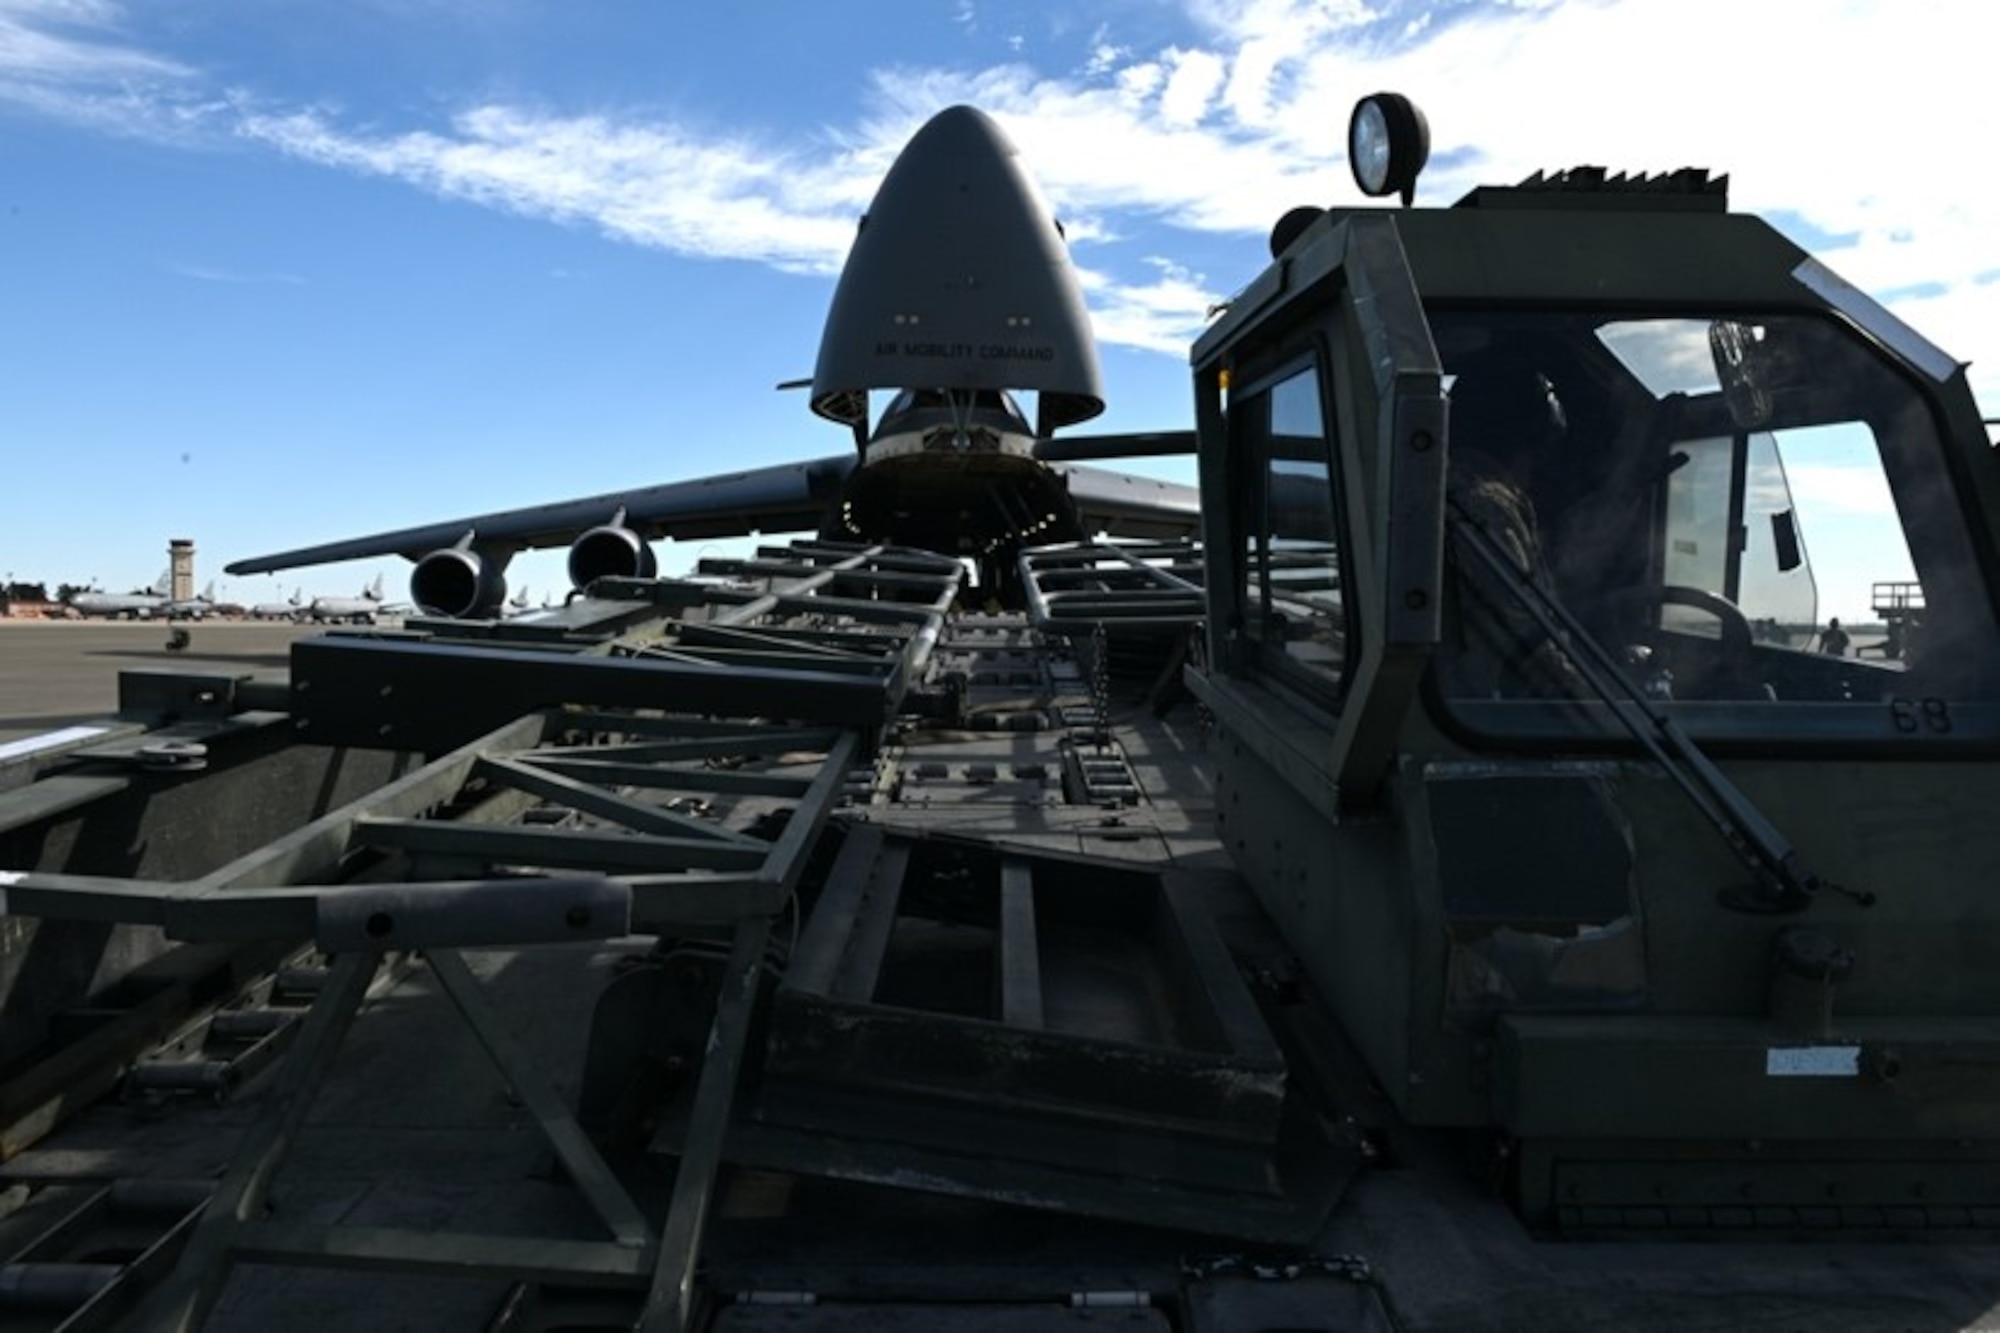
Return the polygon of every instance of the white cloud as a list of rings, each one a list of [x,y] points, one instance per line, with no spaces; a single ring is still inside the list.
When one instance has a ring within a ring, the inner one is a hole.
[[[1388,87],[1413,95],[1429,115],[1437,160],[1418,191],[1420,203],[1445,204],[1473,187],[1585,162],[1634,171],[1700,165],[1731,174],[1734,207],[1764,213],[1818,247],[1832,266],[1960,356],[1982,356],[2000,324],[1991,240],[2000,179],[1966,156],[1987,116],[1979,0],[1813,3],[1798,0],[1579,0],[1448,7],[1382,0],[1183,0],[1189,27],[1147,46],[1106,24],[1087,38],[1080,68],[1056,73],[1017,60],[984,68],[890,65],[869,74],[867,116],[801,147],[753,133],[727,139],[652,117],[571,114],[491,99],[427,128],[366,132],[331,112],[274,107],[252,95],[221,98],[190,69],[121,39],[122,8],[108,0],[0,0],[0,97],[119,131],[185,137],[222,128],[297,158],[674,250],[825,272],[841,262],[858,215],[902,141],[934,110],[961,101],[985,107],[1013,136],[1098,278],[1091,296],[1108,338],[1155,346],[1162,303],[1184,301],[1184,321],[1217,297],[1192,279],[1168,280],[1136,255],[1170,247],[1147,223],[1242,240],[1253,266],[1268,226],[1296,203],[1354,201],[1342,154],[1347,112],[1355,95]],[[1975,367],[1975,384],[2000,408],[2000,352]],[[960,0],[960,21],[978,17],[971,0]]]
[[[1221,58],[1209,52],[1174,49],[1166,53],[1165,64],[1169,71],[1159,101],[1160,114],[1168,125],[1178,128],[1196,125],[1204,118],[1212,100],[1226,78],[1226,67]]]
[[[1378,17],[1374,8],[1357,0],[1192,0],[1190,11],[1226,49],[1234,47],[1225,100],[1238,124],[1273,131],[1281,123],[1290,78],[1310,64],[1315,52],[1324,45],[1363,28]]]
[[[486,105],[459,114],[446,132],[420,131],[366,138],[345,132],[320,113],[247,114],[236,132],[310,162],[406,181],[448,197],[560,222],[594,224],[613,237],[704,257],[750,259],[798,271],[833,272],[846,254],[858,208],[847,174],[823,163],[788,159],[743,143],[696,141],[671,125],[625,126],[597,117],[565,117]]]
[[[988,71],[978,92],[1022,146],[1057,205],[1068,214],[1137,211],[1194,231],[1258,235],[1293,204],[1353,200],[1341,142],[1353,98],[1384,87],[1408,92],[1426,109],[1436,158],[1419,191],[1420,203],[1446,204],[1478,184],[1509,183],[1540,170],[1588,163],[1641,172],[1699,165],[1730,175],[1733,208],[1765,214],[1957,355],[1981,357],[2000,326],[1991,219],[2000,209],[2000,179],[1966,156],[1988,114],[1983,47],[1968,39],[1983,12],[1973,0],[1825,5],[1704,0],[1604,0],[1398,15],[1393,8],[1292,0],[1191,0],[1206,41],[1094,62],[1092,82],[1071,84],[1016,70]],[[1974,387],[2000,412],[2000,350],[1974,365]],[[1228,72],[1218,95],[1203,84],[1174,88],[1178,73],[1195,68]],[[931,75],[906,69],[892,75],[912,102]]]
[[[1129,49],[1098,40],[1094,42],[1090,57],[1083,71],[1088,76],[1098,76],[1117,69],[1130,55]]]
[[[1281,144],[1204,124],[1173,124],[1152,101],[1135,106],[1125,86],[1080,86],[1036,77],[1032,71],[1012,66],[983,72],[968,83],[962,74],[925,70],[895,70],[876,76],[881,96],[908,116],[906,134],[926,115],[955,101],[969,101],[996,116],[1062,214],[1131,209],[1195,230],[1261,235],[1275,217],[1269,201],[1281,196],[1290,204],[1327,195],[1325,163],[1291,159]],[[1171,81],[1161,78],[1161,97]]]
[[[39,116],[105,134],[185,145],[200,141],[207,132],[204,125],[218,103],[214,92],[203,89],[196,69],[122,40],[123,7],[105,0],[0,0],[0,101]]]
[[[120,44],[114,36],[121,11],[105,0],[0,0],[0,96],[26,98],[32,94],[39,105],[56,106],[58,90],[105,87],[122,80],[178,80],[191,72],[182,64]]]
[[[1079,275],[1090,302],[1093,331],[1101,342],[1138,347],[1182,358],[1201,329],[1213,302],[1204,278],[1167,259],[1153,256],[1144,262],[1153,273],[1150,281],[1113,280],[1094,270],[1082,269]]]
[[[1123,67],[1116,72],[1116,86],[1124,99],[1135,105],[1144,104],[1165,85],[1166,75],[1161,65],[1152,61]]]

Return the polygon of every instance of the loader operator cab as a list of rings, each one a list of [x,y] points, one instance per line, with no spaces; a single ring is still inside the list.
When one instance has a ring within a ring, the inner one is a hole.
[[[1990,1110],[2000,1075],[1952,1083],[1963,1058],[2000,1071],[2000,974],[1986,962],[2000,917],[1988,888],[2000,859],[1990,808],[2000,797],[2000,467],[1962,367],[1756,216],[1729,213],[1722,181],[1696,169],[1633,178],[1582,168],[1472,192],[1451,206],[1295,210],[1272,233],[1273,263],[1237,295],[1193,349],[1208,608],[1204,657],[1185,678],[1212,721],[1216,822],[1228,850],[1377,1086],[1412,1124],[1479,1130],[1520,1211],[1538,1226],[1654,1216],[1659,1198],[1889,1199],[1885,1162],[1963,1140],[1987,1155],[1950,1185],[1966,1198],[2000,1198],[2000,1154]],[[1364,191],[1411,195],[1414,175],[1356,147]],[[1921,1097],[1900,1077],[1915,1049],[1938,1051]],[[1376,120],[1411,141],[1424,125],[1407,107]],[[1964,1054],[1939,1034],[1979,1032]]]
[[[1697,736],[1742,743],[1869,743],[1948,723],[1953,703],[1986,705],[2000,695],[2000,645],[1975,516],[1993,467],[1966,398],[1936,381],[1958,368],[1753,219],[1684,206],[1714,196],[1605,195],[1527,188],[1479,192],[1452,210],[1331,214],[1296,238],[1267,276],[1296,282],[1318,252],[1339,263],[1264,310],[1261,330],[1220,356],[1213,425],[1233,446],[1210,463],[1212,569],[1217,662],[1339,714],[1357,702],[1385,727],[1401,696],[1375,694],[1383,670],[1421,684],[1434,719],[1477,747],[1615,745],[1603,695],[1622,678]],[[1632,265],[1659,253],[1664,220],[1682,237],[1718,223],[1756,264],[1724,265],[1711,295],[1670,277],[1607,301],[1602,282],[1586,301],[1561,244],[1529,236],[1636,232]],[[1396,431],[1443,437],[1443,459],[1398,446]],[[1378,346],[1409,354],[1390,381],[1368,359]],[[1475,261],[1515,246],[1538,257],[1501,267]],[[1769,294],[1745,302],[1744,271],[1759,268]],[[1414,281],[1396,302],[1376,289]]]

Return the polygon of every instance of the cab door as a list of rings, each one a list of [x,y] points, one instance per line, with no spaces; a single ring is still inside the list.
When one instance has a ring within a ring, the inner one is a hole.
[[[1208,584],[1211,597],[1209,682],[1247,737],[1290,771],[1303,791],[1332,795],[1336,804],[1370,800],[1387,773],[1398,735],[1438,632],[1443,530],[1444,402],[1439,362],[1393,216],[1371,214],[1323,221],[1301,236],[1194,349]],[[1309,720],[1312,740],[1302,745],[1292,713]],[[1280,699],[1283,715],[1263,706]]]

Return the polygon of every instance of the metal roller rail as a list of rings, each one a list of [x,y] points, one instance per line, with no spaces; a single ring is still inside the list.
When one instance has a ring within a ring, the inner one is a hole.
[[[642,590],[615,583],[559,613],[560,625],[438,625],[399,635],[331,635],[297,644],[293,661],[294,726],[315,741],[338,731],[352,744],[433,744],[453,726],[532,697],[538,706],[450,746],[403,775],[202,872],[183,876],[91,874],[36,868],[0,871],[9,912],[51,920],[157,927],[169,939],[204,943],[308,939],[333,962],[275,1071],[276,1081],[169,1275],[152,1288],[131,1327],[199,1327],[239,1260],[598,1282],[651,1289],[649,1326],[683,1326],[772,918],[787,904],[818,832],[933,644],[963,574],[956,562],[813,546],[795,560],[761,559],[762,591],[658,582]],[[534,1120],[608,1236],[597,1242],[310,1225],[264,1216],[267,1195],[312,1102],[387,957],[424,949],[434,979]],[[512,947],[718,930],[734,943],[671,1200],[655,1229],[582,1132],[551,1077],[511,1034],[458,950],[477,946]],[[234,1085],[218,1062],[199,1060],[138,1076],[139,1084]],[[418,739],[369,715],[387,705],[444,718]],[[407,699],[427,668],[456,683],[456,699]],[[527,684],[462,707],[464,696],[512,670]],[[25,1289],[101,1277],[22,1270]],[[396,679],[384,689],[354,683],[385,660]],[[333,661],[347,691],[320,688]],[[218,728],[214,758],[227,761],[229,743]]]
[[[1200,547],[1189,541],[1166,542],[1084,542],[1034,548],[1021,553],[1020,569],[1032,623],[1040,630],[1064,633],[1089,633],[1095,626],[1185,628],[1201,620],[1206,613]]]

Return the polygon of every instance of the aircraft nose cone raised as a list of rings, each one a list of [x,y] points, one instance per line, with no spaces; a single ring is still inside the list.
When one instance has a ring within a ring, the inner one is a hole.
[[[1018,151],[997,123],[983,111],[969,105],[955,105],[937,113],[911,138],[897,162],[917,162],[927,158],[961,159],[980,153],[1003,157],[1016,155]]]
[[[1040,433],[1096,415],[1103,407],[1098,364],[1079,285],[1051,210],[1023,169],[1017,150],[993,119],[974,108],[958,105],[941,112],[924,125],[899,154],[864,217],[835,293],[820,347],[813,383],[813,410],[836,421],[852,422],[866,411],[861,391],[875,388],[1018,389],[1041,393]]]

